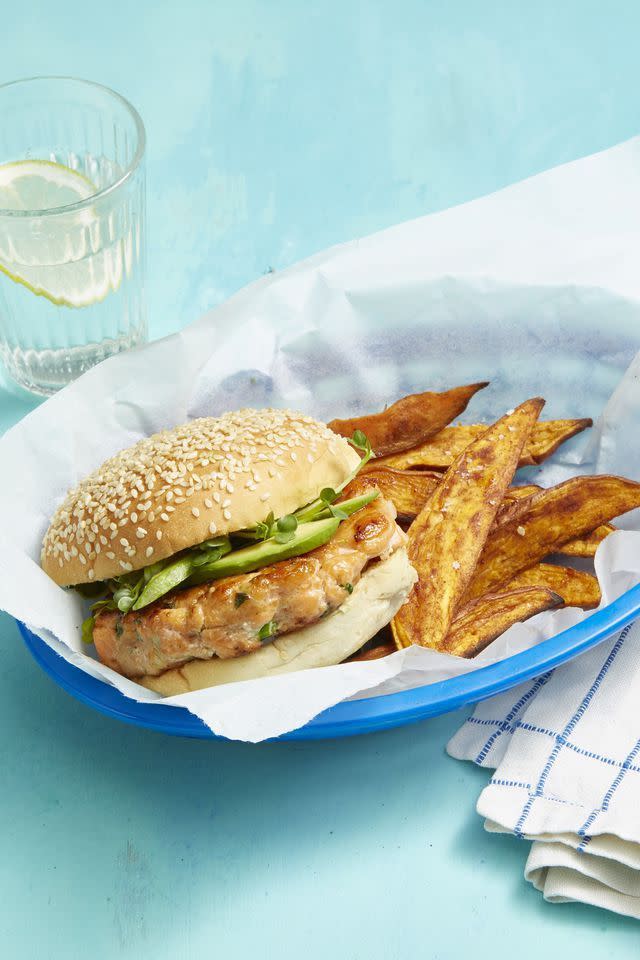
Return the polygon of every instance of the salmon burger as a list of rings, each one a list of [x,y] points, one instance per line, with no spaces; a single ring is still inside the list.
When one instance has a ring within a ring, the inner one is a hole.
[[[393,618],[417,579],[405,550],[406,536],[397,524],[395,507],[377,491],[354,480],[372,454],[365,435],[357,431],[350,441],[333,433],[326,425],[288,410],[244,410],[198,420],[154,435],[113,456],[69,493],[56,511],[43,542],[41,562],[46,573],[61,586],[74,587],[94,601],[83,627],[83,640],[94,645],[99,658],[113,670],[166,696],[229,682],[340,663],[357,651]]]

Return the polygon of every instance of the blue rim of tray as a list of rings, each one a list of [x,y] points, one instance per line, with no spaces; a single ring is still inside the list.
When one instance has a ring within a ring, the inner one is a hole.
[[[282,740],[322,739],[354,735],[390,728],[439,715],[490,697],[566,662],[611,636],[640,616],[640,585],[636,585],[607,606],[595,612],[579,623],[528,650],[466,674],[402,692],[342,702],[322,712],[305,726],[281,736]],[[19,629],[31,654],[44,671],[73,696],[104,714],[132,724],[174,735],[195,738],[218,739],[201,720],[183,708],[137,702],[125,696],[108,683],[93,677],[69,663],[19,621]]]

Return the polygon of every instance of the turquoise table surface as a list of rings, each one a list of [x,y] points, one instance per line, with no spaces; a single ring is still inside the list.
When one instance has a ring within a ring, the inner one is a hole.
[[[639,3],[574,0],[452,0],[440,2],[213,2],[209,0],[115,0],[96,8],[78,0],[1,1],[0,82],[35,74],[76,74],[107,83],[127,95],[141,112],[148,130],[149,268],[150,331],[153,338],[179,328],[266,270],[281,268],[321,248],[491,191],[550,166],[610,145],[639,131]],[[14,960],[144,958],[362,958],[368,960],[507,957],[637,958],[640,928],[632,921],[582,906],[548,906],[521,877],[528,844],[485,834],[474,807],[487,773],[446,758],[443,746],[462,720],[461,713],[382,734],[345,741],[258,746],[182,741],[128,727],[94,713],[59,690],[31,661],[10,618],[0,615],[4,684],[0,707],[1,768],[0,955]],[[0,427],[5,430],[35,404],[5,387],[0,394]]]

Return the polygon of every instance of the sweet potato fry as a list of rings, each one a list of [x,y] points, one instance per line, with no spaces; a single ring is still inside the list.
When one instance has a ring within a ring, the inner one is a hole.
[[[347,419],[335,419],[329,423],[330,429],[343,436],[350,438],[357,429],[365,433],[375,453],[380,456],[396,453],[422,443],[437,433],[465,410],[468,403],[476,392],[487,386],[487,381],[451,389],[442,393],[426,392],[403,397],[380,413]]]
[[[597,607],[601,599],[601,593],[597,578],[590,573],[562,566],[545,563],[540,563],[523,571],[510,580],[506,586],[508,590],[537,586],[547,587],[562,598],[565,606],[572,606],[590,609]]]
[[[640,506],[640,484],[620,477],[603,475],[576,477],[549,489],[543,490],[522,502],[523,510],[495,528],[487,541],[472,579],[465,600],[470,600],[491,592],[550,553],[556,552],[568,541],[587,535],[598,526],[620,515]]]
[[[574,539],[564,544],[557,551],[566,556],[589,558],[595,556],[597,548],[604,539],[616,529],[612,524],[603,524],[595,530],[581,538]],[[522,501],[543,489],[536,485],[526,485],[519,487],[513,487],[505,494],[505,498],[496,518],[496,524],[503,523],[525,509]],[[429,475],[434,476],[433,472]]]
[[[388,642],[362,652],[357,653],[350,657],[347,662],[362,661],[367,661],[379,659],[397,651],[396,645],[392,642]]]
[[[382,495],[394,503],[400,520],[413,520],[427,502],[444,477],[442,473],[426,471],[402,471],[376,465],[378,461],[373,461],[372,466],[367,466],[344,491],[344,498],[356,496],[369,487],[377,487]]]
[[[566,556],[589,558],[594,557],[598,547],[611,533],[615,532],[616,528],[613,524],[608,523],[601,525],[583,537],[572,540],[564,544],[559,548],[558,552]]]
[[[486,430],[486,425],[476,424],[447,427],[428,440],[407,451],[385,457],[378,463],[399,469],[421,468],[434,469],[446,469],[457,455],[470,443]],[[522,453],[519,466],[535,465],[541,463],[555,452],[562,443],[593,424],[590,419],[544,421],[536,425]]]
[[[454,462],[433,494],[410,528],[408,552],[419,578],[407,602],[391,622],[395,642],[406,647],[413,643],[439,648],[447,636],[459,602],[472,578],[480,555],[519,460],[522,449],[545,401],[536,397],[524,403],[513,412],[502,418],[465,449]]]
[[[513,486],[509,488],[505,494],[505,502],[511,501],[512,502],[521,500],[529,497],[538,492],[543,488],[535,484],[527,484],[525,485]]]
[[[497,518],[498,522],[509,505],[527,498],[538,492],[543,488],[538,485],[532,484],[516,486],[511,487],[506,491],[503,504],[498,512]]]
[[[549,589],[539,586],[529,586],[498,594],[486,595],[466,606],[453,622],[450,630],[440,649],[444,652],[463,657],[470,658],[475,656],[512,625],[527,619],[540,612],[564,605],[562,598]]]

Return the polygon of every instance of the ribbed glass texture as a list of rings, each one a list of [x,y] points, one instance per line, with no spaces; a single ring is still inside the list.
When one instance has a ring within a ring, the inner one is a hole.
[[[98,84],[65,78],[37,78],[0,86],[0,177],[3,164],[24,160],[46,160],[76,171],[89,182],[83,199],[45,210],[0,210],[0,356],[11,378],[34,393],[51,394],[101,360],[146,340],[144,245],[145,219],[144,129],[138,113],[121,97]]]

